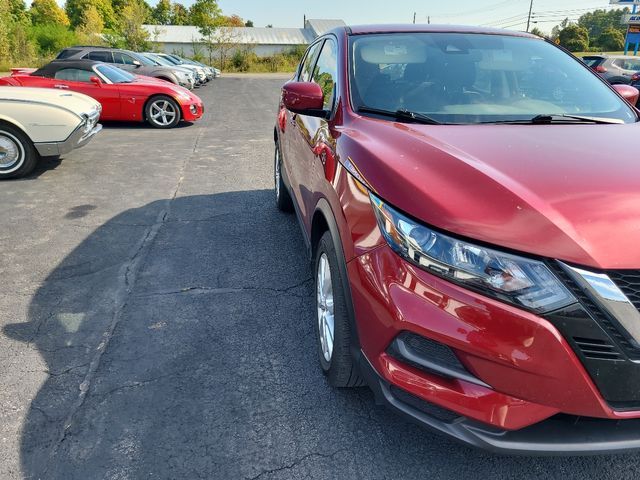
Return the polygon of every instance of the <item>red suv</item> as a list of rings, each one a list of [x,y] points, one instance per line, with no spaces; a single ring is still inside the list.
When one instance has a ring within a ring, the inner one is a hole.
[[[308,49],[293,80],[284,85],[275,130],[275,196],[279,209],[296,211],[314,267],[319,361],[330,384],[338,388],[369,384],[379,400],[422,424],[473,445],[501,452],[574,453],[632,450],[640,447],[640,172],[634,155],[640,126],[635,104],[639,91],[627,85],[611,87],[584,64],[555,45],[528,34],[466,27],[408,26],[362,26],[336,29],[317,39]]]

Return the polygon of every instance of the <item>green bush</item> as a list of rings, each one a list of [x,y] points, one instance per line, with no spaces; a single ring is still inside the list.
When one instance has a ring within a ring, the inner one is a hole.
[[[77,35],[66,27],[56,24],[46,24],[42,25],[36,25],[31,28],[30,36],[37,46],[38,52],[41,56],[48,56],[57,54],[60,50],[78,43]]]

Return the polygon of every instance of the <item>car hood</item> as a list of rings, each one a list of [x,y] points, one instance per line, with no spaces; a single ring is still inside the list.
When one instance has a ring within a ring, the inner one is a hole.
[[[428,224],[469,238],[519,251],[599,268],[640,268],[640,167],[635,153],[640,124],[614,125],[483,125],[437,126],[395,123],[376,119],[361,118],[355,122],[367,123],[345,131],[346,136],[357,145],[348,153],[367,181],[384,200]]]
[[[63,108],[72,112],[80,116],[91,112],[100,107],[100,103],[92,98],[83,94],[67,90],[63,91],[47,88],[32,88],[26,87],[0,86],[0,101],[30,102],[39,103],[45,103]]]

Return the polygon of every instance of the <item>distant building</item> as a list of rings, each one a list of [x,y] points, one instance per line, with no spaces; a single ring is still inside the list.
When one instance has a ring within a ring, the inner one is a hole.
[[[346,25],[343,20],[319,19],[310,19],[305,21],[305,28],[271,28],[249,27],[225,27],[218,30],[216,34],[220,42],[239,46],[251,47],[258,57],[263,57],[286,51],[296,46],[307,45],[320,35],[333,28]],[[196,26],[156,25],[144,25],[143,27],[149,32],[151,41],[160,46],[166,53],[179,52],[187,56],[192,56],[194,49],[194,44],[203,44],[202,37]]]

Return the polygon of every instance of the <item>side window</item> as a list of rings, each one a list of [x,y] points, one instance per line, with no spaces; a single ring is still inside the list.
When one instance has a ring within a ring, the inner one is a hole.
[[[113,55],[114,59],[114,63],[119,64],[133,65],[134,59],[130,56],[126,54],[119,52],[114,52]]]
[[[71,68],[63,69],[56,72],[54,78],[62,80],[78,82],[90,82],[90,79],[94,74],[91,72],[83,70]]]
[[[97,50],[99,51],[92,51],[85,57],[91,60],[98,61],[106,62],[109,63],[113,63],[113,60],[112,55],[110,51],[103,51]]]
[[[320,85],[324,94],[324,110],[332,110],[335,98],[337,74],[337,48],[335,42],[330,39],[325,42],[316,64],[312,78],[314,82]]]
[[[311,47],[307,52],[300,69],[298,81],[307,82],[311,80],[312,74],[311,70],[315,61],[316,56],[320,46],[322,45],[322,42],[318,42]]]

